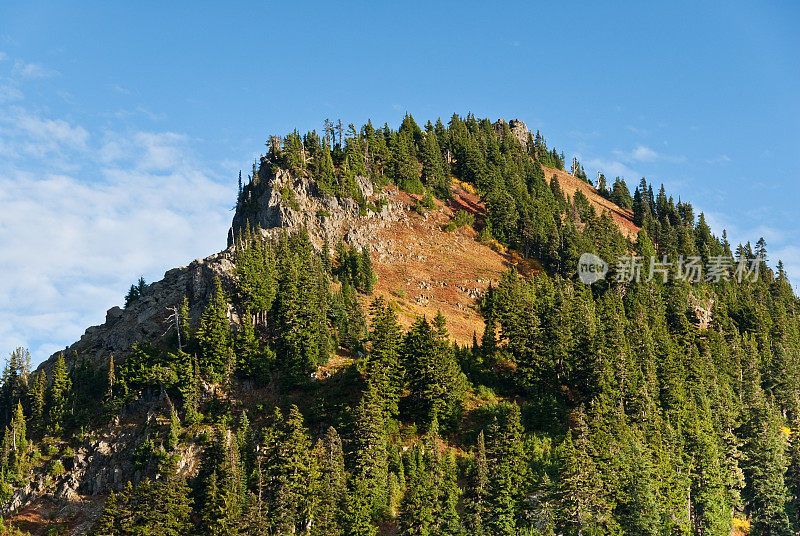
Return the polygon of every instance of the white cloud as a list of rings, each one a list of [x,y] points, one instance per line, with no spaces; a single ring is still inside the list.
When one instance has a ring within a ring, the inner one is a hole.
[[[720,165],[725,164],[731,162],[731,158],[726,154],[722,154],[712,159],[707,159],[705,163],[712,165]]]
[[[18,88],[13,85],[9,83],[0,84],[0,104],[22,100],[23,98],[23,94]]]
[[[623,151],[617,150],[613,153],[623,161],[630,163],[634,162],[645,163],[650,163],[658,161],[662,161],[678,163],[686,161],[684,156],[671,156],[660,153],[645,145],[637,144],[633,150],[629,151]]]
[[[7,112],[0,111],[0,154],[10,157],[30,156],[36,158],[42,158],[50,156],[54,153],[62,154],[66,151],[86,151],[90,133],[80,125],[74,125],[62,119],[54,119],[42,118],[19,107],[13,107]]]
[[[597,169],[605,175],[607,180],[612,180],[617,176],[625,178],[629,182],[642,176],[639,172],[632,169],[622,162],[615,160],[608,160],[600,158],[596,158],[587,161],[584,165],[584,169]],[[628,184],[629,188],[633,188],[634,184]]]
[[[17,115],[17,126],[35,140],[44,141],[51,140],[59,145],[64,145],[70,148],[77,149],[84,149],[89,137],[89,133],[82,126],[74,126],[66,121],[60,119],[56,120],[44,119],[23,113]]]
[[[629,158],[632,160],[642,162],[651,162],[656,160],[659,158],[659,154],[655,151],[646,146],[638,145],[630,154]]]
[[[20,60],[16,60],[12,72],[13,76],[26,80],[50,78],[61,74],[57,71],[35,63],[27,63]]]
[[[0,274],[0,330],[1,352],[19,345],[28,346],[37,362],[78,339],[87,327],[103,322],[106,309],[121,302],[128,285],[141,274],[149,279],[160,279],[164,271],[224,248],[234,192],[207,174],[191,152],[191,139],[173,132],[89,133],[85,128],[58,118],[41,117],[19,108],[0,115],[0,154],[7,156],[0,170]],[[58,168],[50,165],[54,151],[72,166]]]
[[[0,61],[5,61],[8,57],[6,53],[1,51],[0,52]]]

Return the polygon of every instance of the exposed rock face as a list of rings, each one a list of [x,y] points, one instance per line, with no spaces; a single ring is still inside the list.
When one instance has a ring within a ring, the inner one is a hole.
[[[283,230],[294,231],[304,228],[308,230],[312,242],[319,250],[327,237],[332,248],[340,238],[355,247],[368,245],[382,225],[401,218],[407,206],[393,200],[389,193],[376,190],[368,177],[356,177],[356,181],[364,197],[382,208],[378,213],[368,210],[363,216],[357,203],[351,198],[341,198],[321,193],[313,180],[306,177],[296,177],[285,170],[279,170],[274,176],[267,179],[257,196],[244,202],[234,216],[228,239],[229,249],[202,259],[195,260],[189,266],[168,270],[161,281],[150,284],[140,297],[125,309],[115,306],[107,311],[105,324],[88,328],[81,339],[63,351],[69,367],[74,352],[97,363],[107,362],[112,354],[117,359],[124,358],[133,344],[148,341],[157,342],[167,336],[174,336],[174,329],[168,321],[172,308],[181,306],[184,296],[188,297],[192,322],[197,323],[210,297],[215,277],[219,277],[226,292],[233,289],[235,281],[232,245],[234,236],[249,223],[253,228],[260,227],[265,235],[274,237]],[[56,352],[40,366],[50,373],[60,352]],[[231,309],[229,314],[231,322],[238,322],[236,315]]]
[[[510,131],[522,145],[523,147],[527,147],[529,131],[525,123],[518,119],[512,119],[507,124],[505,120],[501,119],[494,124],[495,128],[498,132],[501,132],[504,125],[508,124]]]
[[[242,201],[233,219],[226,250],[166,272],[163,279],[149,285],[138,299],[125,308],[115,306],[108,309],[104,324],[88,328],[82,337],[63,352],[70,367],[74,353],[99,365],[106,363],[111,356],[123,361],[133,344],[149,341],[156,342],[174,336],[174,328],[169,319],[173,308],[180,307],[185,296],[189,300],[191,321],[197,323],[211,295],[215,278],[219,278],[229,296],[235,288],[234,239],[249,223],[252,228],[259,227],[266,236],[275,236],[281,232],[306,229],[313,244],[320,249],[327,238],[332,248],[340,239],[355,247],[369,246],[377,259],[385,264],[404,264],[411,261],[426,262],[422,255],[412,258],[413,249],[404,246],[396,237],[379,239],[381,233],[394,226],[413,227],[408,211],[415,198],[391,188],[376,188],[368,177],[356,177],[355,181],[368,205],[366,211],[350,198],[340,198],[321,193],[313,179],[281,170],[251,191],[251,197]],[[66,472],[55,479],[46,474],[46,466],[40,467],[25,486],[16,490],[8,501],[0,506],[0,515],[8,515],[39,499],[51,501],[63,510],[82,504],[87,497],[121,489],[127,481],[138,482],[148,470],[141,471],[132,460],[134,450],[154,429],[163,431],[166,424],[157,417],[167,415],[163,394],[146,391],[121,410],[112,423],[93,434],[75,449],[75,456],[63,460]],[[183,474],[195,474],[201,448],[197,442],[181,445],[178,469]],[[516,137],[526,144],[528,134],[524,122],[513,120],[509,126]],[[51,374],[59,352],[49,358],[40,368]],[[439,229],[444,222],[434,220],[426,229]],[[229,307],[229,320],[235,324],[240,320]],[[472,298],[472,290],[463,289]]]
[[[166,272],[162,280],[149,285],[140,297],[124,309],[115,306],[107,311],[105,324],[88,328],[81,339],[63,351],[69,366],[74,352],[97,363],[106,362],[112,354],[117,358],[124,357],[132,345],[149,340],[156,341],[175,332],[168,320],[172,308],[181,306],[185,295],[190,302],[190,317],[197,322],[211,294],[215,277],[219,277],[225,287],[231,287],[234,266],[231,253],[226,251],[191,263],[188,267],[175,268]],[[50,373],[60,351],[49,358],[41,367]]]
[[[405,207],[391,200],[387,192],[376,192],[371,180],[367,177],[355,177],[356,182],[364,198],[376,202],[384,201],[379,212],[368,211],[365,215],[353,198],[340,198],[320,192],[315,181],[303,176],[297,177],[285,170],[279,170],[276,174],[253,191],[257,192],[254,197],[243,200],[234,217],[228,237],[228,247],[232,246],[236,237],[249,224],[251,228],[260,227],[264,234],[273,237],[284,230],[294,231],[306,228],[312,243],[319,249],[327,238],[331,246],[341,239],[357,247],[365,246],[371,237],[370,229],[371,223],[397,220],[402,214]]]
[[[77,500],[82,496],[94,496],[122,490],[128,481],[136,483],[143,479],[143,474],[153,470],[155,462],[151,460],[145,471],[136,465],[133,454],[136,448],[152,433],[163,433],[167,426],[167,422],[159,422],[158,415],[164,415],[167,410],[165,394],[156,389],[145,391],[120,411],[119,415],[112,423],[83,440],[83,444],[76,449],[72,458],[62,459],[66,472],[56,478],[46,475],[47,465],[40,467],[25,486],[16,490],[8,501],[0,505],[0,515],[7,515],[24,507],[40,497],[49,496],[55,504],[65,505]],[[193,475],[197,471],[201,450],[197,442],[182,446],[178,454],[178,472],[184,475]],[[147,414],[147,418],[144,423],[140,417]]]

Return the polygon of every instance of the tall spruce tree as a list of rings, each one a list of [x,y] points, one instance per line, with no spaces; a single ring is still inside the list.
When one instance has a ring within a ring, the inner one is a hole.
[[[220,382],[224,377],[225,370],[231,349],[231,333],[227,313],[228,303],[219,278],[215,277],[211,298],[201,318],[197,336],[201,354],[199,359],[200,371],[216,382]]]

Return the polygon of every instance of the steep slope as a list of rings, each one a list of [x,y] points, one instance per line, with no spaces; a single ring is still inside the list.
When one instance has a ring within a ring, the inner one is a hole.
[[[474,229],[467,226],[452,232],[442,230],[458,210],[465,210],[480,220],[486,211],[479,197],[456,183],[453,187],[453,199],[447,203],[438,202],[435,209],[419,216],[413,209],[419,198],[392,187],[375,187],[365,176],[357,179],[366,200],[380,204],[381,211],[361,214],[354,200],[320,193],[312,179],[294,176],[281,169],[267,181],[262,194],[235,212],[228,237],[229,249],[166,272],[163,279],[149,285],[143,296],[124,309],[116,306],[108,310],[104,324],[88,328],[80,340],[64,350],[65,355],[79,354],[101,363],[112,355],[123,357],[135,342],[160,341],[171,328],[168,320],[174,307],[179,307],[185,295],[189,300],[192,318],[198,319],[208,300],[214,278],[220,277],[226,289],[233,285],[232,245],[236,235],[248,225],[260,227],[268,237],[280,232],[306,229],[315,247],[322,248],[326,237],[331,248],[339,239],[355,247],[370,246],[378,276],[377,292],[400,305],[402,325],[407,326],[418,316],[432,316],[440,308],[450,323],[451,334],[459,344],[471,343],[473,332],[480,335],[484,325],[475,307],[475,301],[504,269],[520,262],[519,255],[480,242]],[[548,182],[556,175],[563,191],[571,198],[579,189],[599,212],[609,212],[626,237],[635,238],[639,228],[633,224],[633,211],[620,207],[599,195],[594,187],[562,170],[544,167]],[[57,352],[42,365],[48,372],[61,352]],[[231,321],[239,322],[232,310]]]
[[[332,532],[407,533],[415,526],[442,533],[441,519],[470,533],[578,533],[575,512],[585,513],[586,533],[730,534],[751,523],[753,534],[786,534],[800,527],[793,513],[800,510],[800,443],[796,442],[800,394],[800,306],[780,265],[775,272],[760,259],[767,246],[739,247],[737,257],[761,270],[750,279],[676,283],[611,278],[589,288],[574,277],[581,252],[594,251],[609,259],[629,252],[708,257],[730,254],[730,244],[713,236],[702,215],[662,194],[655,200],[645,180],[635,192],[637,218],[648,232],[638,240],[631,213],[602,198],[592,186],[560,170],[565,157],[518,121],[494,123],[471,116],[421,128],[407,115],[398,131],[365,125],[331,147],[330,133],[271,139],[269,152],[240,191],[226,251],[168,272],[124,309],[111,308],[104,325],[90,328],[65,357],[46,363],[53,373],[29,377],[23,354],[9,360],[0,394],[4,428],[0,512],[35,534],[85,532],[99,514],[103,496],[115,491],[101,519],[102,533],[191,533],[193,528],[248,525],[244,533],[306,533],[327,523],[344,525]],[[190,310],[177,331],[169,317],[186,297]]]
[[[223,288],[232,295],[236,286],[234,258],[238,237],[249,227],[273,238],[286,231],[306,230],[315,248],[332,247],[340,240],[356,248],[367,247],[374,262],[377,279],[374,296],[382,296],[396,307],[401,327],[407,328],[420,316],[431,318],[440,310],[444,315],[451,340],[468,347],[485,329],[477,303],[490,284],[496,284],[504,271],[513,266],[526,274],[542,267],[493,241],[481,242],[475,228],[481,229],[486,210],[480,198],[469,185],[453,180],[451,199],[445,203],[437,200],[432,208],[419,210],[421,195],[412,195],[393,186],[376,186],[366,176],[354,178],[367,207],[366,211],[351,198],[323,194],[313,177],[279,169],[241,199],[232,222],[226,250],[167,272],[162,280],[148,285],[143,294],[126,308],[113,307],[107,312],[105,324],[89,328],[82,338],[64,351],[71,366],[73,353],[91,359],[95,365],[105,365],[113,354],[118,363],[124,360],[133,344],[147,342],[158,344],[174,333],[170,318],[186,296],[189,302],[191,319],[196,323],[210,299],[215,278],[220,278]],[[171,407],[161,393],[144,392],[132,407],[124,408],[117,419],[85,440],[70,461],[66,473],[51,481],[42,472],[1,507],[4,514],[20,512],[20,519],[34,520],[45,512],[62,517],[74,514],[75,504],[119,488],[128,480],[138,481],[142,473],[127,461],[134,446],[146,441],[148,431],[169,426],[160,416]],[[561,170],[545,168],[548,181],[555,174],[568,197],[580,189],[599,211],[609,211],[626,236],[636,235],[631,213],[602,198],[593,187]],[[181,456],[181,470],[188,474],[195,472],[197,451],[189,447]],[[460,210],[473,216],[477,225],[455,227],[453,219]],[[226,312],[231,325],[241,325],[241,320],[231,305]],[[59,352],[41,366],[51,373]],[[77,527],[87,520],[74,515]],[[362,305],[367,306],[372,297],[362,297]],[[89,516],[98,514],[97,508],[86,511]],[[515,124],[516,133],[521,134],[520,123]]]
[[[564,193],[571,198],[574,196],[576,191],[580,191],[587,197],[598,213],[606,212],[610,214],[614,221],[625,236],[634,240],[640,228],[633,223],[633,211],[619,206],[600,195],[596,188],[582,180],[575,177],[566,171],[543,166],[545,173],[546,180],[550,183],[554,175],[558,178],[559,185]]]

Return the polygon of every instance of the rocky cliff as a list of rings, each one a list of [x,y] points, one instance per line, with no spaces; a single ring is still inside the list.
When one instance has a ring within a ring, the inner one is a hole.
[[[101,325],[89,327],[81,338],[63,351],[69,366],[75,353],[96,363],[106,362],[112,355],[116,358],[123,358],[133,344],[150,340],[157,342],[171,332],[171,325],[168,319],[172,312],[172,308],[181,306],[184,296],[189,299],[191,318],[199,318],[210,296],[213,281],[216,276],[229,285],[234,266],[231,251],[224,251],[202,259],[197,259],[187,266],[173,269],[166,272],[163,279],[147,286],[141,296],[124,309],[115,305],[106,312],[106,321]],[[40,367],[50,372],[60,352],[56,352]]]
[[[321,192],[316,182],[306,176],[296,176],[282,169],[255,187],[246,189],[245,198],[240,201],[228,234],[228,247],[232,246],[236,237],[249,225],[253,229],[260,228],[264,235],[273,237],[284,230],[306,229],[315,247],[321,248],[326,239],[333,246],[339,239],[358,247],[365,246],[374,235],[371,231],[382,222],[394,221],[401,217],[405,206],[393,199],[389,192],[375,188],[368,177],[357,176],[355,180],[365,200],[373,202],[373,207],[379,211],[361,209],[354,199],[347,197],[338,197]]]
[[[203,259],[198,259],[186,266],[167,271],[163,279],[148,285],[142,296],[124,309],[116,306],[107,311],[105,324],[89,327],[81,338],[63,351],[69,363],[75,353],[99,363],[107,361],[112,354],[117,359],[122,359],[133,344],[148,341],[157,342],[170,334],[172,327],[168,319],[174,307],[180,307],[185,295],[189,299],[191,319],[198,319],[209,299],[215,277],[219,277],[225,290],[233,288],[234,269],[232,248],[235,237],[249,224],[253,229],[260,228],[263,235],[275,237],[279,232],[306,229],[314,245],[320,249],[327,238],[332,247],[340,239],[359,248],[370,243],[379,229],[402,218],[408,206],[394,198],[390,191],[376,190],[367,177],[357,177],[356,181],[365,199],[373,201],[373,207],[381,207],[378,213],[372,210],[362,211],[354,199],[337,197],[321,193],[313,179],[305,176],[296,176],[285,170],[279,170],[256,188],[247,190],[250,196],[242,201],[234,216],[228,235],[228,249]],[[56,352],[41,367],[50,372],[60,352]],[[231,322],[238,322],[235,312],[230,310]]]
[[[214,279],[219,277],[226,291],[232,291],[235,283],[234,237],[248,225],[273,238],[280,232],[306,229],[314,246],[321,248],[326,239],[333,245],[340,239],[357,247],[377,242],[377,233],[391,223],[405,218],[409,203],[398,200],[396,190],[376,191],[370,179],[360,176],[356,180],[362,194],[375,210],[364,211],[351,198],[339,198],[321,193],[311,178],[281,170],[266,179],[236,211],[229,234],[229,247],[223,251],[166,272],[163,279],[148,285],[139,297],[124,309],[116,306],[108,310],[104,324],[90,327],[79,340],[64,350],[68,366],[72,366],[76,354],[99,365],[106,363],[112,355],[120,363],[134,344],[149,341],[156,343],[175,332],[170,317],[186,296],[189,302],[191,318],[196,321],[201,315],[211,295]],[[80,441],[81,445],[65,458],[61,452],[66,473],[54,477],[48,473],[48,464],[40,465],[28,484],[16,490],[0,508],[0,515],[47,511],[55,518],[78,517],[85,521],[72,532],[81,535],[99,513],[101,503],[91,499],[121,489],[127,481],[138,482],[148,470],[134,463],[134,451],[149,435],[165,429],[166,400],[164,392],[148,391],[141,393],[106,426],[93,432]],[[186,474],[194,473],[200,447],[191,444],[184,447],[179,460],[179,470]],[[39,367],[50,373],[60,352],[56,352]],[[240,322],[235,311],[229,307],[229,318],[232,324]]]

